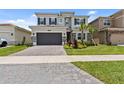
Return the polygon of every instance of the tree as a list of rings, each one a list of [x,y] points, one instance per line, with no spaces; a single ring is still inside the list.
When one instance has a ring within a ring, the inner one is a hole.
[[[94,45],[97,45],[93,37],[93,35],[96,31],[97,33],[97,30],[94,26],[90,25],[88,25],[88,30],[90,34],[91,38],[91,42],[92,41]]]
[[[88,25],[87,25],[83,23],[80,24],[81,35],[81,39],[82,43],[84,38],[83,35],[84,37],[83,33],[84,34],[83,32],[88,30]]]

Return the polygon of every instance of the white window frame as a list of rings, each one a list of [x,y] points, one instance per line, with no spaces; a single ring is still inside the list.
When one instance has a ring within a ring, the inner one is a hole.
[[[64,25],[64,23],[63,18],[56,18],[58,19],[57,22],[58,25]]]
[[[110,20],[108,19],[104,19],[103,23],[104,25],[105,26],[110,26],[111,24]],[[109,22],[109,25],[108,24]]]
[[[53,26],[57,25],[57,21],[56,20],[56,24],[51,24],[49,21],[49,25]],[[51,18],[51,23],[53,18],[55,22],[55,18],[58,19],[55,17],[48,17]]]
[[[45,25],[44,22],[45,24],[44,19],[45,17],[40,17],[40,25]],[[41,24],[41,19],[43,19],[43,24]]]

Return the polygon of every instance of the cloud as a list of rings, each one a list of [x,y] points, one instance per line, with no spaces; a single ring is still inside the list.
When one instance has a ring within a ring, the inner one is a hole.
[[[88,15],[92,15],[96,14],[97,11],[90,11],[89,10]]]
[[[4,22],[7,23],[11,23],[24,28],[29,29],[28,26],[28,24],[25,19],[17,19],[13,20],[8,20]]]
[[[23,19],[19,19],[15,20],[8,20],[7,23],[24,23],[26,21]]]
[[[15,20],[8,20],[7,23],[15,23]]]
[[[25,22],[25,20],[23,19],[17,19],[17,22]]]
[[[89,23],[93,21],[94,20],[100,16],[97,15],[93,15],[89,17],[88,22]]]
[[[88,20],[89,23],[98,17],[98,15],[96,15],[97,11],[92,11],[94,10],[90,11],[89,10],[88,15],[90,15],[89,19]]]
[[[34,14],[30,17],[32,17],[36,18],[36,15]]]
[[[36,18],[34,18],[35,16],[33,14],[32,16],[26,19],[18,19],[10,20],[6,20],[2,21],[2,23],[11,23],[16,25],[30,30],[29,26],[34,25],[36,25]],[[0,22],[0,23],[1,23],[1,22]]]

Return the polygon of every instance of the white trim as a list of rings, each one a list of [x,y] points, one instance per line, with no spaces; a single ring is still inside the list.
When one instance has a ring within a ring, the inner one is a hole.
[[[35,33],[65,33],[62,31],[35,31]]]

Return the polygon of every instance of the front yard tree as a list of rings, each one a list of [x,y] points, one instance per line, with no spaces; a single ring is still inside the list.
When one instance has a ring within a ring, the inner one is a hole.
[[[88,30],[88,25],[87,25],[83,23],[80,24],[81,36],[81,40],[83,43],[84,36],[83,34],[85,33],[83,32]]]
[[[96,31],[97,33],[97,30],[94,26],[90,25],[88,25],[88,30],[90,34],[91,38],[91,42],[92,41],[94,45],[97,45],[93,37],[93,35]]]

